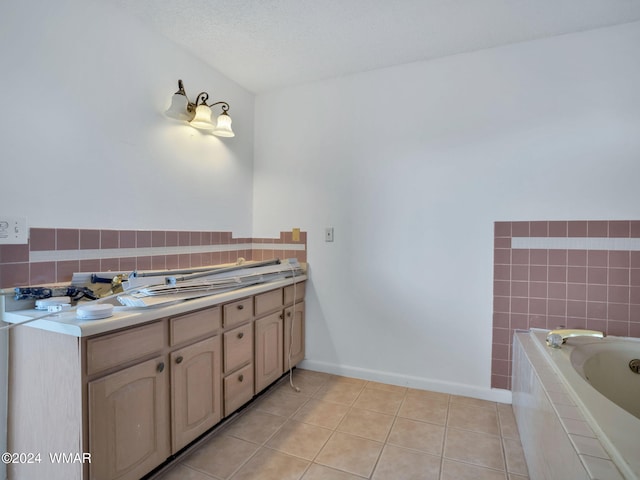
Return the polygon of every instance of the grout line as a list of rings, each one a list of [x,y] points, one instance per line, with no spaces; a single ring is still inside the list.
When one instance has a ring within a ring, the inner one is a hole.
[[[444,471],[445,451],[447,440],[449,426],[449,415],[451,410],[451,406],[453,402],[452,395],[449,395],[447,405],[447,411],[445,417],[445,421],[443,438],[442,445],[440,464],[440,471],[439,478],[442,479],[444,475]]]
[[[496,412],[498,427],[498,431],[500,438],[500,442],[503,458],[504,469],[507,479],[509,476],[507,462],[507,455],[504,440],[502,427],[502,423],[499,412],[496,404]]]

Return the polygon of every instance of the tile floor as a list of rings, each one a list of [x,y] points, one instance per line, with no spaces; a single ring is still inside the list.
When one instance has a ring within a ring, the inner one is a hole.
[[[511,406],[470,398],[412,389],[304,370],[296,369],[292,379],[301,392],[294,392],[287,376],[228,423],[221,427],[176,462],[170,469],[156,476],[153,480],[359,480],[364,479],[423,480],[526,480],[528,476],[518,432]]]

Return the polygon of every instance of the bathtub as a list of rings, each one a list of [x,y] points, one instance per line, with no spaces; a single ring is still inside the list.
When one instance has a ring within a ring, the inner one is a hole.
[[[640,358],[640,340],[617,337],[599,339],[583,337],[570,338],[559,350],[546,346],[546,331],[533,330],[529,332],[517,332],[514,340],[513,401],[519,428],[524,436],[530,435],[530,439],[523,439],[523,445],[528,463],[557,461],[555,465],[529,467],[541,478],[563,478],[640,479],[640,375],[632,372],[628,365],[630,360]],[[562,429],[550,424],[556,418]],[[546,426],[535,427],[534,422],[543,422]],[[539,389],[531,384],[537,381],[541,384]],[[534,391],[542,398],[532,399]],[[560,463],[576,464],[569,467]],[[568,469],[558,477],[563,468]],[[543,405],[546,400],[551,407]],[[534,372],[525,372],[530,367]],[[556,442],[559,446],[550,448]]]

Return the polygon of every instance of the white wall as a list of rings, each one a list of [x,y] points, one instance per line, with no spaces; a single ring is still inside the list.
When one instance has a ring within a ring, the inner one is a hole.
[[[308,252],[312,280],[307,309],[307,366],[369,378],[484,397],[509,400],[509,393],[489,390],[491,365],[493,221],[515,220],[578,219],[640,219],[640,79],[640,22],[626,25],[394,67],[259,95],[256,100],[256,135],[254,169],[254,234],[258,236],[295,225],[309,231]],[[335,243],[323,242],[324,226],[335,226]]]
[[[251,233],[254,96],[112,5],[92,0],[26,0],[0,3],[0,85],[3,113],[0,117],[1,174],[0,211],[6,214],[27,216],[29,226],[89,228],[204,230],[229,230],[245,236]],[[215,100],[228,100],[237,137],[228,140],[200,133],[189,126],[172,122],[163,115],[181,77],[191,99],[205,89]]]
[[[252,223],[253,132],[254,96],[129,16],[105,3],[91,0],[22,0],[0,2],[0,86],[2,110],[0,117],[0,214],[26,216],[29,226],[44,227],[230,231],[239,236],[251,236]],[[168,120],[162,113],[167,107],[181,77],[192,100],[200,91],[207,90],[214,100],[228,100],[236,138],[221,139]],[[6,357],[0,354],[0,451],[6,450]],[[0,352],[6,354],[6,332],[0,332]],[[6,469],[0,463],[0,479],[5,479]]]

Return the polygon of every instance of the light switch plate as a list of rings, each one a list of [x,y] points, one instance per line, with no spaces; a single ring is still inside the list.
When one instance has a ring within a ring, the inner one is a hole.
[[[0,215],[0,244],[27,244],[28,240],[27,221],[26,217],[13,217]]]
[[[325,241],[328,242],[333,242],[334,240],[334,228],[332,227],[326,227],[325,230]]]

